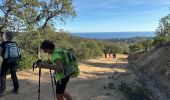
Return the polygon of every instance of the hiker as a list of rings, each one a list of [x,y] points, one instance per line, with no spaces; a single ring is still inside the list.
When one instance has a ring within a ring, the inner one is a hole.
[[[13,83],[13,84],[14,87],[12,91],[17,94],[19,93],[19,86],[18,79],[16,73],[17,69],[17,65],[19,58],[19,51],[18,44],[12,40],[13,38],[14,33],[12,32],[6,32],[6,41],[3,41],[0,45],[0,54],[3,59],[2,63],[0,79],[1,79],[0,94],[0,96],[4,96],[5,95],[6,83],[6,76],[8,72],[8,70],[10,70],[11,76]]]
[[[63,66],[65,62],[64,63],[64,59],[60,53],[57,52],[55,52],[61,48],[55,48],[55,46],[52,42],[48,40],[44,40],[41,44],[40,48],[43,49],[44,52],[50,54],[51,56],[51,60],[53,64],[49,64],[41,63],[41,62],[37,64],[39,65],[36,65],[40,68],[42,68],[54,70],[56,75],[55,74],[56,78],[54,79],[57,79],[56,86],[56,96],[57,100],[64,100],[65,97],[68,100],[72,100],[72,98],[69,93],[65,91],[66,86],[70,78],[69,74],[68,76],[64,75]]]
[[[106,50],[103,50],[105,58],[107,58],[107,54]]]
[[[113,59],[116,58],[116,54],[114,52],[112,53]]]
[[[112,51],[109,51],[109,56],[111,59],[111,55]]]

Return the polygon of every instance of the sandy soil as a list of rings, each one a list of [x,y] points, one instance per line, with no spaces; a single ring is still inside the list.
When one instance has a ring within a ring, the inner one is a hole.
[[[127,67],[126,69],[127,61],[121,59],[124,59],[128,56],[124,55],[118,54],[116,59],[107,58],[107,59],[102,58],[89,60],[80,62],[79,66],[81,71],[79,77],[71,79],[67,87],[67,91],[69,91],[74,99],[75,100],[124,100],[125,98],[121,92],[115,89],[111,89],[107,88],[108,84],[114,81],[110,78],[108,77],[112,77],[116,73],[123,73],[127,72]],[[7,78],[7,85],[6,94],[5,96],[0,98],[0,100],[38,100],[37,96],[38,94],[37,89],[38,91],[38,70],[37,68],[34,72],[31,70],[25,71],[21,71],[17,73],[18,75],[20,86],[20,93],[18,94],[14,94],[9,91],[11,91],[13,87],[12,82],[10,78],[10,74]],[[54,100],[52,91],[51,80],[49,70],[42,70],[41,85],[41,100]]]

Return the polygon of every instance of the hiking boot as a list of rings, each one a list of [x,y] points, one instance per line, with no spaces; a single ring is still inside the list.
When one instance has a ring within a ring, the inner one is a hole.
[[[19,90],[18,89],[14,89],[12,90],[15,94],[19,94]]]
[[[0,97],[1,97],[5,95],[5,92],[0,92]]]

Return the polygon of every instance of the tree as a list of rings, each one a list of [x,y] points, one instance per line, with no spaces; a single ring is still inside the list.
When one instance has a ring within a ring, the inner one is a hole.
[[[101,56],[103,53],[101,49],[95,40],[90,40],[92,41],[88,41],[87,44],[87,48],[91,49],[90,50],[90,52],[88,53],[92,54],[89,56],[94,57]]]
[[[163,36],[168,35],[170,35],[170,14],[168,14],[168,15],[162,18],[161,19],[159,23],[159,26],[156,30],[156,32],[158,36],[162,36],[163,34]]]
[[[142,46],[144,47],[145,51],[149,51],[149,50],[153,45],[153,40],[152,39],[148,39],[146,40],[141,42]]]
[[[66,22],[66,19],[72,17],[70,18],[74,18],[76,15],[76,13],[73,6],[73,1],[71,0],[2,0],[0,5],[0,9],[2,14],[0,17],[0,23],[1,21],[0,30],[1,33],[4,28],[7,29],[8,29],[16,31],[17,28],[19,30],[17,31],[22,31],[27,32],[40,30],[40,33],[44,33],[42,30],[46,28],[50,27],[54,25],[56,21],[53,20],[58,20],[64,22]]]
[[[73,19],[76,15],[76,13],[73,6],[73,1],[71,0],[17,0],[18,2],[17,4],[20,8],[16,11],[15,12],[18,18],[19,17],[23,21],[26,26],[26,27],[24,28],[33,30],[33,31],[46,28],[49,26],[50,26],[54,25],[55,21],[53,20],[58,20],[64,22],[66,22],[66,19],[72,17]]]
[[[15,15],[14,11],[18,9],[17,8],[15,0],[1,0],[0,7],[0,14],[1,12],[0,19],[0,33],[2,34],[0,34],[2,42],[4,40],[3,37],[3,32],[7,30],[16,31],[20,25],[23,23],[19,23],[19,20]]]
[[[168,14],[168,15],[162,18],[161,19],[159,23],[159,27],[156,29],[156,37],[154,39],[154,44],[156,47],[160,47],[164,45],[165,43],[170,41],[170,14]]]
[[[37,51],[37,56],[39,53],[39,45],[43,38],[42,39],[44,33],[45,34],[50,34],[55,32],[55,29],[53,30],[50,29],[54,28],[55,20],[60,20],[58,21],[66,22],[66,19],[72,17],[70,18],[74,18],[76,15],[76,13],[74,9],[72,0],[34,0],[16,0],[18,1],[16,4],[18,8],[15,12],[16,16],[20,19],[25,26],[22,28],[25,32],[30,33],[27,35],[32,35],[35,37],[30,40],[34,41],[33,43],[35,50],[33,51]],[[30,46],[32,44],[31,42]],[[49,31],[46,30],[51,30]],[[46,35],[48,36],[50,35]],[[27,45],[26,43],[25,45]]]
[[[143,47],[142,46],[140,43],[137,43],[133,44],[129,46],[130,52],[131,53],[132,53],[142,50]]]

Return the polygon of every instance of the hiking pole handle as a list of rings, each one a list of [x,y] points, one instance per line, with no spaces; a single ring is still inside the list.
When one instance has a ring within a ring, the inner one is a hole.
[[[39,63],[43,61],[40,59],[38,59],[38,60],[34,62],[32,66],[34,72],[35,67],[36,68],[37,68]]]

